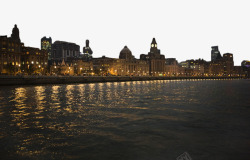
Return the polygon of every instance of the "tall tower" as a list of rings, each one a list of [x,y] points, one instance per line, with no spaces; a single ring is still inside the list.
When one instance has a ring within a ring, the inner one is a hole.
[[[89,40],[86,40],[86,45],[87,46],[83,47],[83,51],[85,59],[89,60],[92,59],[92,54],[93,54],[92,50],[89,46]]]
[[[212,47],[211,56],[211,61],[214,61],[222,58],[222,57],[218,48],[218,46],[212,46],[211,49]]]
[[[151,45],[150,52],[153,53],[159,53],[159,50],[157,48],[157,44],[155,38],[153,38]]]
[[[47,51],[48,53],[48,60],[51,60],[52,58],[52,40],[50,36],[49,38],[43,37],[41,40],[41,49],[43,49]]]
[[[18,41],[19,42],[20,42],[19,31],[19,29],[18,29],[16,24],[15,23],[13,30],[12,31],[11,38]]]
[[[160,50],[157,48],[157,44],[155,39],[154,37],[151,43],[150,53],[149,51],[148,56],[142,56],[142,58],[146,58],[147,61],[149,61],[149,74],[155,76],[162,76],[164,74],[165,66],[165,56],[160,54]]]
[[[224,73],[227,74],[232,74],[234,69],[234,67],[233,54],[231,53],[225,53],[224,55],[223,53],[224,65]]]

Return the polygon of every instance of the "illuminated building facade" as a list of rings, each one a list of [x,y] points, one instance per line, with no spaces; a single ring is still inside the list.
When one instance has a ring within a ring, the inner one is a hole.
[[[48,53],[48,60],[51,60],[52,56],[52,40],[50,36],[49,38],[43,37],[41,40],[41,48],[42,50],[46,50]]]
[[[93,58],[93,69],[95,74],[98,75],[105,75],[124,76],[144,76],[149,75],[149,64],[147,61],[143,60],[135,59],[130,50],[126,45],[121,51],[119,57],[119,59],[115,58],[109,58],[104,56],[100,58]]]
[[[136,75],[138,71],[138,68],[137,61],[132,54],[132,53],[128,47],[126,46],[120,51],[119,60],[115,61],[118,62],[116,63],[121,65],[116,65],[114,68],[115,68],[113,74],[115,75],[119,74],[117,75],[127,75],[131,76],[132,75]]]
[[[105,75],[105,76],[110,74],[109,72],[110,70],[113,66],[116,60],[115,58],[111,58],[103,56],[99,58],[94,58],[92,59],[93,65],[93,70],[96,75],[100,75],[101,76]]]
[[[47,73],[48,63],[48,52],[45,50],[40,50],[39,48],[27,47],[23,47],[22,49],[23,55],[21,59],[22,59],[21,70],[22,72],[30,74],[36,73],[45,74]]]
[[[225,75],[232,74],[234,70],[234,67],[233,54],[229,53],[225,53],[224,55],[223,53],[224,67],[224,73]]]
[[[63,60],[68,61],[68,58],[72,58],[79,57],[80,55],[80,46],[74,43],[67,42],[61,41],[55,41],[52,46],[53,50],[52,55],[52,60],[57,61],[61,61]]]
[[[150,53],[149,51],[148,55],[141,54],[140,57],[141,60],[145,60],[149,62],[149,74],[152,76],[163,76],[165,71],[165,56],[160,54],[160,50],[157,48],[157,44],[155,39],[154,37],[151,44]]]
[[[0,74],[15,74],[19,72],[20,72],[21,61],[22,51],[23,43],[21,43],[19,35],[19,30],[17,27],[17,25],[15,25],[12,31],[11,37],[4,36],[0,36]]]
[[[226,53],[221,56],[218,46],[212,46],[211,57],[211,62],[207,62],[203,59],[193,60],[193,59],[182,62],[179,65],[175,58],[171,58],[165,59],[165,56],[160,54],[155,38],[153,38],[150,49],[147,55],[143,54],[140,55],[140,59],[136,59],[133,55],[130,49],[126,46],[122,49],[118,58],[109,58],[104,56],[99,58],[92,58],[93,52],[89,45],[89,40],[86,40],[86,45],[83,49],[83,55],[80,55],[80,46],[72,43],[61,41],[57,41],[52,44],[52,39],[44,37],[41,40],[41,49],[30,47],[26,47],[21,42],[17,25],[15,25],[12,31],[11,37],[4,36],[0,36],[0,74],[5,74],[14,75],[18,73],[31,74],[37,73],[44,74],[48,73],[48,69],[52,69],[49,72],[53,74],[70,75],[95,75],[106,76],[110,75],[119,76],[231,76],[244,75],[249,76],[250,61],[243,61],[241,66],[234,66],[233,54],[229,53]],[[48,64],[49,60],[51,60],[51,66]]]
[[[196,76],[202,76],[206,75],[207,72],[208,74],[209,67],[209,63],[202,59],[196,59],[198,60],[194,60],[192,64],[193,65],[189,65],[191,66],[189,67],[193,69],[193,75]]]
[[[28,74],[39,73],[44,74],[47,72],[48,54],[46,50],[41,50],[37,48],[27,47],[25,47],[23,43],[22,44],[19,35],[19,30],[16,25],[15,25],[12,31],[11,37],[3,36],[0,37],[0,72],[2,74],[10,74],[14,75],[18,73],[23,73]]]
[[[126,76],[144,76],[149,75],[149,65],[148,61],[137,59],[133,56],[131,51],[130,50],[126,45],[121,51],[119,57],[119,59],[115,62],[117,62],[115,67],[114,70],[113,74],[115,75]]]
[[[222,58],[215,61],[211,61],[209,67],[209,75],[216,76],[232,76],[232,75],[234,72],[234,67],[233,54],[229,53],[225,53]]]
[[[178,61],[174,58],[167,58],[165,62],[165,76],[183,76],[185,70],[182,66],[178,64]]]
[[[50,67],[50,74],[53,75],[74,75],[74,70],[75,70],[73,65],[72,64],[72,63],[65,62],[63,59],[62,62],[56,62],[54,61],[52,65]]]
[[[85,75],[87,76],[94,75],[93,69],[93,65],[92,61],[91,61],[75,60],[73,61],[72,62],[72,63],[74,67],[74,73],[78,75],[81,75],[85,76]]]
[[[182,68],[185,68],[184,74],[182,73],[183,75],[190,76],[202,76],[206,75],[207,72],[208,74],[209,63],[202,59],[196,59],[198,60],[190,59],[192,60],[187,60],[180,63],[180,66],[181,64]]]

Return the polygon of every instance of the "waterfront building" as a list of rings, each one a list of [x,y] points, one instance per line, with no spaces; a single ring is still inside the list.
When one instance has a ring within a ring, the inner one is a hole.
[[[148,61],[135,59],[130,50],[126,45],[121,51],[119,57],[119,59],[115,58],[109,58],[104,56],[100,58],[94,58],[92,59],[93,63],[93,69],[95,74],[98,75],[105,75],[110,76],[108,75],[121,76],[144,76],[149,75],[149,66]]]
[[[183,61],[178,64],[184,68],[188,68],[188,63],[185,61]]]
[[[209,75],[216,76],[232,76],[232,75],[234,72],[234,67],[233,54],[229,53],[225,53],[221,59],[217,59],[216,61],[211,61],[209,67]]]
[[[175,59],[177,58],[167,58],[165,62],[165,72],[164,76],[183,76],[184,70],[185,69],[182,69],[181,65],[179,65],[177,60]]]
[[[37,73],[45,74],[47,72],[48,54],[46,50],[41,50],[37,48],[27,47],[24,46],[24,43],[21,43],[20,37],[19,34],[19,30],[16,25],[15,25],[12,31],[11,37],[3,36],[0,37],[0,72],[2,74],[9,74],[24,73],[28,74]]]
[[[22,48],[24,45],[21,41],[19,35],[19,30],[17,27],[17,25],[15,25],[12,31],[11,37],[4,36],[0,36],[0,74],[15,74],[19,72],[20,72],[21,60],[22,52]]]
[[[92,59],[93,65],[93,70],[95,75],[106,76],[110,74],[110,68],[112,68],[116,60],[115,58],[111,58],[103,56],[98,58],[94,58]]]
[[[160,50],[158,48],[155,38],[153,38],[151,45],[150,51],[147,55],[143,54],[140,55],[140,59],[143,60],[145,60],[149,62],[149,74],[152,76],[163,76],[165,67],[165,56],[160,54]]]
[[[220,61],[211,61],[209,65],[209,69],[208,76],[224,76],[224,63],[221,59]]]
[[[250,61],[243,61],[241,66],[234,66],[233,54],[229,53],[226,53],[221,56],[218,46],[212,46],[211,57],[211,62],[207,62],[202,59],[195,60],[193,59],[184,61],[178,64],[178,61],[174,58],[169,58],[165,59],[165,56],[161,54],[155,39],[152,40],[150,50],[147,55],[143,54],[140,55],[140,59],[136,59],[133,55],[130,49],[126,46],[122,49],[119,55],[119,58],[109,58],[104,56],[99,58],[92,58],[93,52],[89,45],[89,40],[86,40],[86,44],[83,48],[83,54],[80,53],[80,46],[74,43],[59,41],[55,41],[52,45],[52,39],[44,37],[41,40],[41,49],[30,47],[25,47],[23,43],[21,42],[17,25],[15,25],[13,29],[10,37],[4,36],[0,36],[0,74],[10,74],[14,75],[18,73],[26,73],[30,74],[37,73],[45,74],[48,72],[55,74],[68,75],[91,75],[95,74],[104,76],[108,75],[123,76],[201,76],[227,76],[244,75],[249,76]],[[47,69],[53,69],[50,71]]]
[[[66,62],[65,63],[64,58],[61,62],[55,61],[53,63],[50,67],[50,74],[53,75],[74,75],[74,72],[75,70],[72,64],[72,63]]]
[[[41,40],[41,48],[42,50],[46,50],[48,53],[48,60],[50,61],[52,58],[52,40],[50,36],[49,38],[43,37]]]
[[[69,62],[65,62],[64,60],[60,62],[56,61],[54,61],[50,67],[50,74],[52,75],[56,74],[57,75],[85,75],[83,76],[89,75],[93,75],[93,65],[92,61],[84,61],[80,59],[73,59]]]
[[[234,67],[233,54],[229,53],[225,53],[224,55],[223,53],[224,68],[224,73],[225,75],[229,75],[233,73],[234,71]]]
[[[209,62],[208,62],[203,59],[198,59],[194,61],[193,64],[192,68],[194,69],[194,75],[199,76],[204,76],[208,74],[209,70]]]
[[[116,67],[115,72],[115,74],[119,73],[119,75],[127,75],[131,76],[132,75],[136,75],[138,71],[138,68],[137,61],[132,54],[132,53],[128,47],[126,45],[120,52],[119,59],[121,60],[116,61],[117,63],[120,67]]]
[[[220,60],[222,57],[218,48],[218,46],[212,46],[211,49],[212,47],[211,54],[211,60],[212,62],[218,60]]]
[[[55,41],[52,46],[53,50],[52,55],[52,60],[55,61],[60,61],[65,60],[63,61],[68,61],[68,57],[69,58],[79,57],[80,55],[80,46],[74,43],[67,42],[63,41]]]
[[[207,72],[208,74],[209,63],[202,59],[196,59],[198,60],[190,59],[192,60],[188,60],[181,62],[180,66],[181,65],[184,69],[185,67],[185,75],[190,76],[202,76],[206,75]]]
[[[36,73],[45,74],[47,73],[48,63],[48,52],[45,50],[40,50],[39,48],[27,47],[22,47],[22,52],[23,54],[21,58],[22,63],[21,66],[21,71],[25,73],[31,74]]]
[[[91,61],[77,60],[73,60],[72,63],[74,67],[74,72],[75,74],[80,75],[87,76],[94,75],[93,68],[93,62]]]
[[[149,75],[149,64],[147,61],[143,60],[137,59],[133,56],[131,51],[130,50],[126,45],[121,51],[119,56],[119,60],[116,61],[116,67],[114,71],[115,75],[128,76],[144,76]]]

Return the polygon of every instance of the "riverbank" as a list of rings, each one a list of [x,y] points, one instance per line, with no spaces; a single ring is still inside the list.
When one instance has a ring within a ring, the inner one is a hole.
[[[241,79],[244,77],[141,77],[117,76],[113,76],[109,77],[109,76],[106,77],[98,76],[51,76],[0,76],[0,86],[15,85],[28,85],[49,84],[61,84],[82,83],[87,83],[108,82],[114,82],[135,81],[139,81],[158,80],[178,80],[199,79]]]

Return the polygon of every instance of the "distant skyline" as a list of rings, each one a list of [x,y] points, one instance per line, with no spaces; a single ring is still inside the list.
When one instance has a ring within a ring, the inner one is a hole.
[[[236,1],[230,0],[208,0],[204,1],[196,0],[178,0],[174,1],[164,0],[156,0],[152,1],[146,0],[104,0],[106,1],[98,0],[85,1],[75,0],[70,1],[62,0],[55,0],[51,1],[47,0],[39,1],[25,0],[21,1],[15,0],[10,1],[2,1],[0,12],[1,16],[0,35],[5,35],[10,36],[13,27],[16,23],[19,29],[21,41],[27,46],[40,48],[40,41],[43,36],[51,37],[53,42],[57,40],[72,42],[80,45],[81,51],[85,44],[86,39],[90,39],[90,46],[93,51],[93,57],[100,57],[104,55],[108,57],[118,58],[120,52],[126,44],[135,57],[139,58],[140,54],[147,54],[150,49],[150,44],[155,37],[159,48],[166,58],[175,58],[180,62],[185,60],[202,58],[208,61],[211,61],[211,46],[219,46],[220,54],[229,53],[233,53],[235,65],[240,65],[242,60],[250,60],[250,24],[248,21],[250,13],[248,2],[247,0],[240,0]]]

